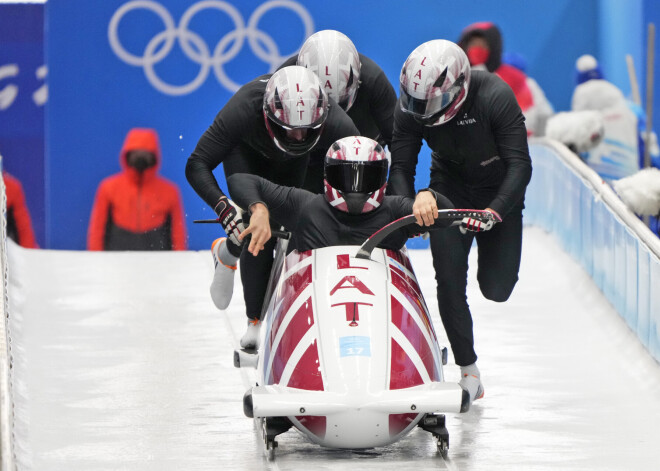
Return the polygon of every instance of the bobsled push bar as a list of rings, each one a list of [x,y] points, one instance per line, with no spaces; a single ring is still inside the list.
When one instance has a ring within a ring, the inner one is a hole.
[[[372,252],[382,241],[394,231],[411,224],[417,223],[414,215],[408,215],[394,221],[385,226],[375,233],[365,241],[356,254],[356,258],[369,259]],[[450,209],[446,210],[438,210],[438,219],[453,220],[452,225],[458,225],[466,217],[470,217],[485,222],[491,219],[492,215],[489,211],[481,210],[455,209]]]
[[[439,382],[420,385],[398,390],[382,391],[366,397],[349,395],[323,391],[309,391],[275,385],[261,385],[252,387],[244,396],[244,412],[247,417],[314,416],[331,415],[353,409],[361,409],[393,414],[416,413],[453,413],[466,412],[470,406],[469,393],[456,383]]]

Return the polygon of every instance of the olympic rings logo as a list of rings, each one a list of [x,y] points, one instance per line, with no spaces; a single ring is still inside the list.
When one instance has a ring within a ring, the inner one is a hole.
[[[300,46],[314,31],[313,19],[308,11],[300,4],[291,0],[271,0],[262,4],[252,13],[246,25],[240,12],[228,2],[219,0],[203,0],[193,5],[186,10],[177,26],[168,10],[156,1],[150,0],[133,0],[123,5],[113,14],[108,27],[108,37],[111,48],[120,59],[130,65],[142,67],[148,80],[154,88],[167,95],[184,95],[193,92],[205,82],[212,67],[218,81],[226,88],[234,93],[242,86],[228,77],[223,66],[238,55],[246,40],[256,56],[269,65],[269,72],[273,71],[285,60],[297,51],[281,55],[275,40],[268,34],[258,28],[259,22],[268,11],[278,8],[289,9],[299,16],[304,26],[305,34]],[[124,48],[118,36],[118,25],[127,13],[140,9],[148,10],[156,14],[163,22],[165,29],[151,38],[145,48],[142,56],[132,54]],[[194,16],[206,9],[214,9],[226,13],[234,23],[235,29],[224,35],[215,46],[212,54],[206,42],[197,34],[187,29]],[[183,85],[173,85],[166,82],[157,75],[154,66],[167,57],[177,40],[186,57],[200,66],[200,70],[194,79]]]

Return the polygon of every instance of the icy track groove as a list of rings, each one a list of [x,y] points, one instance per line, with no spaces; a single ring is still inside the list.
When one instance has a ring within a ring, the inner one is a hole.
[[[159,253],[102,253],[9,249],[10,330],[14,363],[15,435],[18,470],[244,470],[267,469],[379,470],[428,469],[473,470],[608,470],[660,469],[660,366],[651,358],[581,268],[559,248],[553,237],[536,228],[526,228],[520,281],[508,303],[498,304],[484,300],[478,290],[474,270],[470,274],[469,301],[474,312],[477,348],[486,394],[466,415],[448,415],[450,439],[449,459],[443,462],[430,435],[418,429],[393,446],[357,452],[321,449],[292,430],[280,437],[275,463],[266,460],[253,421],[242,416],[242,395],[254,376],[254,370],[240,371],[232,367],[232,352],[245,325],[239,277],[232,305],[227,312],[216,311],[207,292],[213,267],[209,252]],[[437,313],[433,272],[428,251],[412,251],[412,259],[442,342],[445,338]],[[451,359],[445,370],[449,380],[458,380],[458,370]],[[476,268],[475,250],[471,265]]]

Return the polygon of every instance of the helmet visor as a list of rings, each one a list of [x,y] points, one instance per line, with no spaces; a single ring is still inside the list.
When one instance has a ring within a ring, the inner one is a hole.
[[[372,193],[376,191],[384,185],[387,179],[388,163],[387,159],[374,161],[350,161],[328,158],[326,158],[325,167],[325,178],[330,186],[343,193]]]
[[[429,99],[422,99],[416,98],[409,94],[405,88],[401,86],[400,101],[402,111],[409,113],[422,120],[426,120],[433,117],[437,119],[456,99],[460,94],[465,78],[462,74],[448,90],[438,95],[434,96]]]
[[[320,120],[308,126],[291,126],[283,124],[280,120],[271,119],[271,115],[267,113],[267,118],[270,122],[270,129],[278,143],[283,147],[285,151],[293,155],[298,155],[303,154],[309,151],[315,146],[319,139],[324,126],[324,120]]]

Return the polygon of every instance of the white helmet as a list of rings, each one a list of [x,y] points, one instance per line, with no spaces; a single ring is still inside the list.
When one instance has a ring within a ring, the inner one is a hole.
[[[358,90],[361,64],[357,50],[351,40],[341,32],[333,30],[324,30],[311,35],[304,43],[298,55],[297,65],[308,68],[317,74],[326,93],[333,99],[347,112],[353,104]]]
[[[326,155],[324,162],[324,195],[329,204],[337,210],[351,214],[360,214],[369,212],[379,207],[383,200],[386,188],[389,163],[387,156],[379,143],[369,138],[361,136],[351,136],[340,139],[333,143]]]
[[[456,115],[467,96],[471,72],[470,63],[464,51],[455,43],[445,40],[432,40],[420,45],[409,55],[402,68],[400,78],[400,104],[402,111],[411,114],[418,121],[428,126],[440,125],[449,121]]]
[[[301,155],[312,149],[318,141],[328,113],[328,101],[327,96],[321,87],[319,80],[315,74],[306,68],[298,66],[290,66],[281,69],[273,74],[267,83],[263,101],[263,110],[266,127],[271,137],[278,148],[291,155]]]

